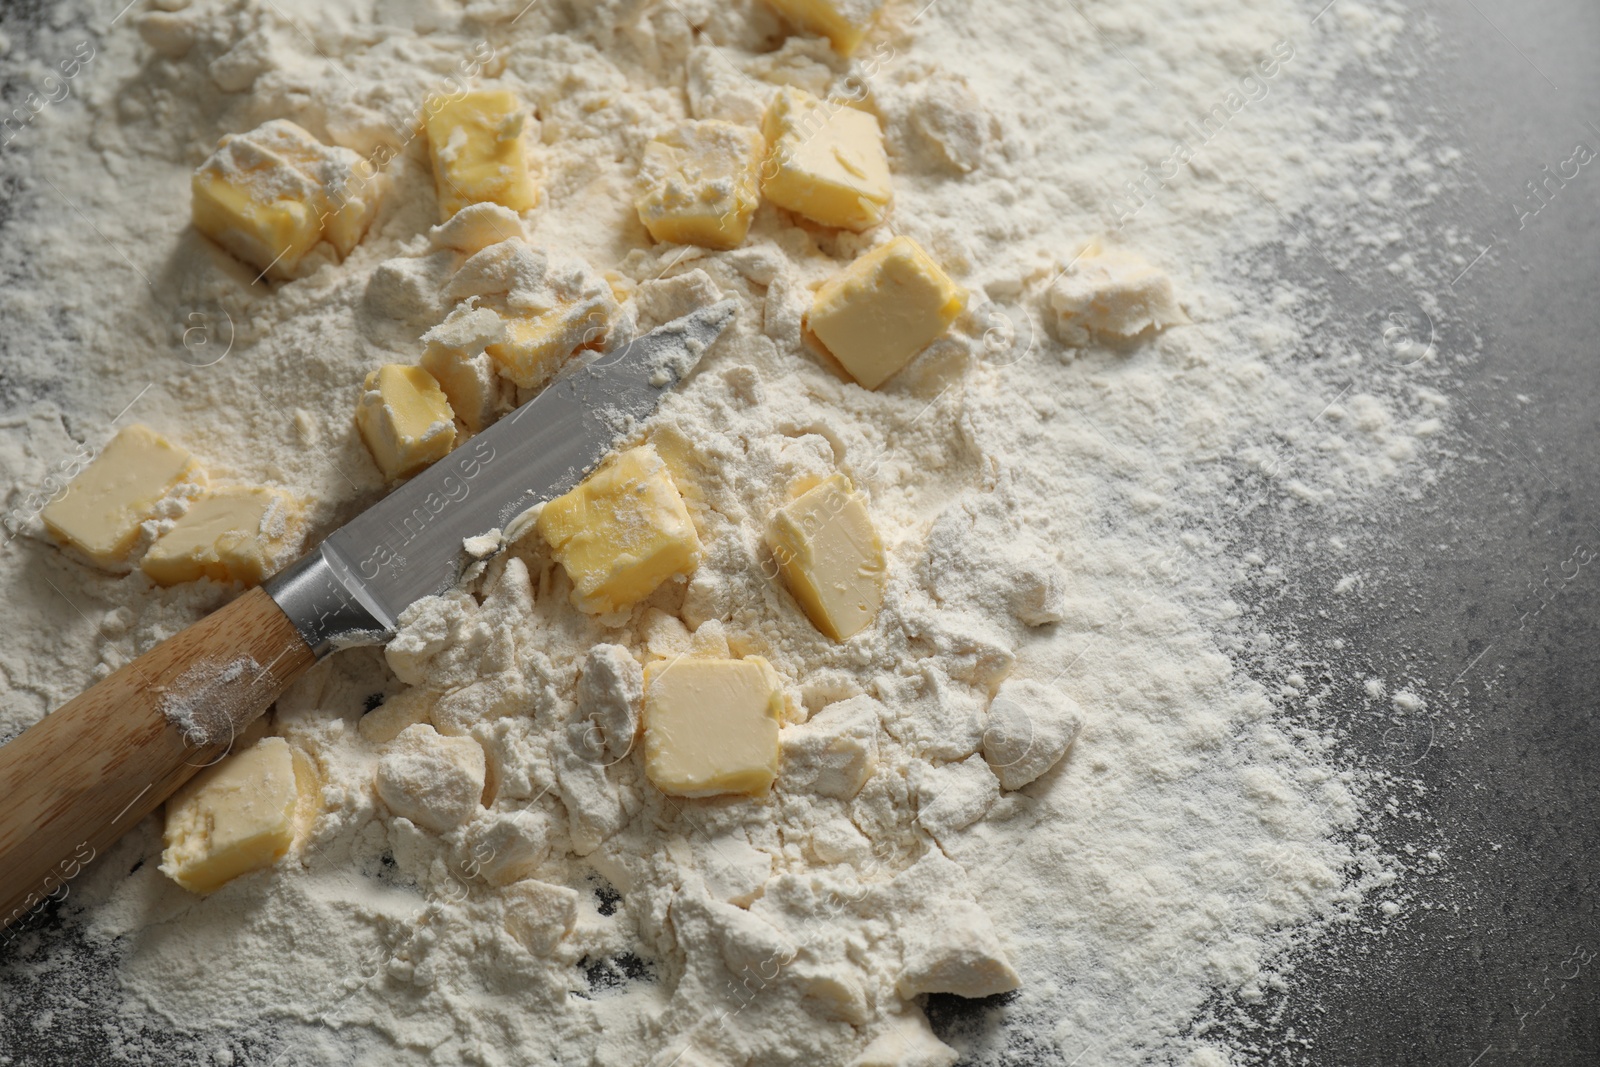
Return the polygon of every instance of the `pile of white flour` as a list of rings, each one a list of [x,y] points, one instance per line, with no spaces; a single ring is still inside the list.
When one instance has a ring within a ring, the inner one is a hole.
[[[971,1063],[1228,1064],[1227,1043],[1190,1025],[1216,993],[1261,999],[1290,931],[1355,907],[1382,862],[1354,845],[1364,779],[1332,763],[1329,740],[1284,718],[1242,659],[1231,525],[1265,498],[1310,510],[1369,506],[1372,493],[1422,472],[1448,407],[1417,372],[1383,391],[1344,390],[1303,357],[1350,355],[1313,328],[1315,299],[1264,265],[1304,214],[1335,232],[1343,206],[1444,179],[1442,162],[1403,133],[1380,98],[1358,112],[1333,91],[1343,71],[1369,77],[1407,25],[1379,2],[1140,0],[895,3],[853,62],[784,26],[760,0],[141,0],[119,16],[117,4],[69,5],[7,41],[3,62],[25,81],[66,86],[0,149],[11,205],[0,247],[4,420],[0,737],[5,737],[235,594],[207,583],[168,591],[68,561],[38,534],[37,506],[120,425],[142,420],[184,444],[218,477],[281,485],[309,499],[319,536],[378,497],[384,488],[351,422],[363,375],[383,362],[415,362],[464,255],[428,236],[436,217],[424,144],[410,134],[425,97],[469,76],[514,87],[536,108],[543,204],[523,219],[529,243],[604,273],[638,329],[720,297],[738,301],[738,320],[653,423],[650,438],[684,465],[705,560],[621,620],[581,616],[536,536],[522,539],[459,594],[419,604],[390,648],[339,653],[278,702],[272,728],[312,755],[325,778],[324,811],[302,852],[201,899],[158,873],[159,819],[148,820],[72,886],[68,910],[113,955],[128,1028],[110,1047],[133,1062],[170,1058],[142,1044],[151,1014],[174,1028],[186,1061],[312,1063],[851,1064],[867,1046],[903,1067],[953,1062],[893,978],[918,939],[990,922],[1022,989],[946,1039]],[[682,116],[754,121],[779,85],[859,99],[881,118],[896,180],[892,230],[915,237],[972,295],[970,315],[877,393],[844,381],[801,341],[809,290],[876,238],[807,229],[765,204],[742,249],[652,248],[631,206],[644,143]],[[876,772],[853,800],[779,788],[769,799],[676,800],[649,788],[634,754],[587,752],[578,673],[599,643],[647,656],[692,650],[764,655],[784,678],[797,720],[861,695],[882,701]],[[269,288],[189,229],[188,175],[221,136],[278,117],[383,163],[393,185],[375,229],[347,260]],[[760,537],[790,484],[838,469],[865,491],[891,559],[888,595],[876,624],[843,645],[820,636],[776,583]],[[383,742],[357,724],[378,699],[423,708],[441,733],[476,736],[488,753],[496,800],[470,833],[437,834],[391,815],[372,787]],[[1061,273],[1093,239],[1165,270],[1186,320],[1116,344],[1063,344]],[[979,759],[988,700],[1005,679],[1045,684],[1077,701],[1086,723],[1066,759],[1032,786],[999,793]],[[577,893],[576,928],[540,954],[506,932],[517,902],[473,861],[514,839],[542,881]],[[61,64],[86,39],[95,57],[64,83]]]

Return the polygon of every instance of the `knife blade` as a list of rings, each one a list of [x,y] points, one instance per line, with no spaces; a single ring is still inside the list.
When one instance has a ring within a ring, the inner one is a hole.
[[[619,347],[572,364],[533,398],[420,473],[325,539],[320,546],[264,587],[319,658],[337,646],[379,642],[394,631],[401,612],[417,600],[449,590],[458,580],[467,561],[462,542],[506,527],[529,508],[569,491],[645,418],[691,370],[732,319],[738,305],[725,301],[672,321]]]

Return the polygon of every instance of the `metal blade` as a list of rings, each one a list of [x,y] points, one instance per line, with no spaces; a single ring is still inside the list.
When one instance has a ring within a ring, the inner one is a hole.
[[[422,472],[326,539],[320,548],[270,583],[266,588],[320,655],[341,638],[350,643],[378,638],[394,629],[399,613],[420,598],[449,590],[459,578],[466,561],[463,540],[505,527],[526,509],[570,490],[657,407],[662,397],[687,375],[735,315],[736,303],[726,301],[671,322],[612,352],[598,354],[567,369],[533,399]]]

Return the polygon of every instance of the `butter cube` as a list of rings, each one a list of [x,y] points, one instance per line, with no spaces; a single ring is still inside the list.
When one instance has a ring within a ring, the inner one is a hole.
[[[139,537],[141,524],[155,516],[163,500],[182,482],[199,476],[198,468],[188,453],[145,426],[136,424],[121,430],[86,468],[73,479],[63,495],[44,507],[40,516],[47,529],[61,541],[74,547],[102,566],[113,567],[125,561]]]
[[[724,121],[687,121],[655,139],[647,146],[641,176],[647,188],[635,201],[639,217],[655,240],[725,250],[734,248],[743,242],[760,199],[760,171],[766,142],[759,131]]]
[[[833,101],[824,102],[800,90],[785,88],[779,92],[765,115],[764,130],[771,152],[765,168],[764,193],[775,204],[822,224],[861,232],[883,222],[893,198],[891,175],[877,119],[870,114]]]
[[[457,315],[465,305],[484,313],[497,312],[501,320],[498,337],[485,339],[484,345],[502,375],[523,390],[541,386],[577,348],[594,344],[606,336],[609,321],[620,310],[607,283],[586,262],[571,256],[554,254],[516,238],[497,242],[470,256],[443,290],[446,298],[457,302]]]
[[[426,129],[442,220],[447,220],[468,204],[493,202],[518,212],[530,209],[537,204],[537,191],[529,172],[525,133],[528,116],[525,107],[513,92],[504,89],[469,91],[457,99],[439,98],[430,101]]]
[[[209,577],[218,582],[237,581],[250,586],[259,584],[289,558],[298,542],[300,519],[296,503],[284,492],[258,487],[232,487],[217,490],[201,498],[150,548],[139,565],[154,582],[168,586]]]
[[[295,778],[297,798],[295,817],[297,839],[304,840],[323,807],[322,795],[323,779],[316,762],[300,748],[291,748],[292,760]]]
[[[965,305],[965,295],[913,239],[900,236],[864,255],[818,289],[806,324],[843,367],[865,388],[876,389],[947,329]]]
[[[778,680],[766,661],[756,656],[740,660],[687,658],[656,661],[645,667],[644,726],[645,769],[649,779],[666,794],[695,798],[727,793],[754,795],[766,793],[776,777],[779,764],[779,723],[783,706]]]
[[[573,582],[573,604],[592,615],[614,612],[645,598],[670,576],[689,574],[698,564],[702,547],[689,513],[665,465],[653,447],[647,444],[621,453],[570,492],[544,505],[536,525]]]
[[[377,211],[382,189],[380,178],[358,178],[359,156],[345,148],[324,145],[303,128],[286,120],[272,120],[251,132],[223,137],[216,152],[200,166],[192,177],[192,220],[198,230],[243,261],[273,278],[292,277],[304,256],[324,238],[343,256],[349,253],[365,232]]]
[[[185,888],[201,894],[209,893],[237,876],[269,866],[288,851],[300,830],[314,818],[321,794],[308,760],[297,755],[283,738],[267,737],[199,773],[167,802],[161,871]]]
[[[317,193],[313,182],[289,168],[273,173],[274,163],[263,162],[249,169],[217,167],[210,161],[192,177],[192,220],[195,228],[251,267],[273,278],[291,278],[301,260],[321,239],[322,231],[318,222]]]
[[[849,55],[857,48],[884,4],[884,0],[768,0],[772,7],[799,27],[828,37],[835,50],[843,55]]]
[[[547,382],[576,350],[604,339],[609,321],[605,304],[599,299],[565,304],[538,314],[518,315],[504,319],[505,340],[487,346],[486,351],[496,363],[502,376],[522,388],[535,388]]]
[[[356,413],[357,428],[378,466],[389,480],[407,476],[450,453],[456,436],[453,411],[439,383],[422,367],[390,364],[368,374]]]
[[[884,551],[868,514],[865,499],[843,475],[834,474],[776,512],[767,540],[786,585],[816,628],[835,641],[843,641],[871,623],[882,603],[887,566]]]
[[[312,181],[319,194],[316,204],[323,237],[336,248],[341,258],[349,254],[365,234],[379,207],[385,179],[356,153],[344,147],[325,145],[300,126],[287,120],[271,120],[247,136],[265,152],[279,155]],[[373,171],[371,178],[360,175],[358,167]]]

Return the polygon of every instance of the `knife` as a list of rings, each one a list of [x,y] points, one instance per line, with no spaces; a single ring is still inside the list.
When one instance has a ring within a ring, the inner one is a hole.
[[[330,536],[293,566],[120,668],[0,748],[0,930],[22,919],[48,899],[63,897],[83,867],[200,770],[223,757],[237,736],[310,666],[337,648],[385,641],[410,603],[452,589],[472,559],[463,541],[509,527],[527,510],[576,486],[618,443],[632,435],[730,323],[737,305],[728,300],[685,316],[616,348],[572,363],[538,395],[461,445]]]

